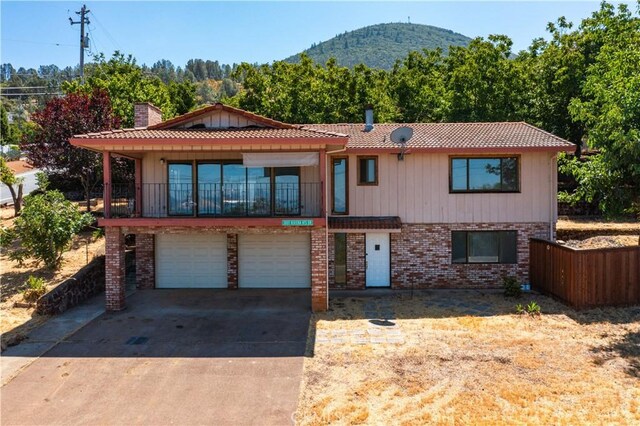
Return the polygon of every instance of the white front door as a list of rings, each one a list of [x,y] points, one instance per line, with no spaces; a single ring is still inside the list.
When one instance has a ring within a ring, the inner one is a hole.
[[[366,287],[390,287],[390,241],[388,233],[366,233]]]

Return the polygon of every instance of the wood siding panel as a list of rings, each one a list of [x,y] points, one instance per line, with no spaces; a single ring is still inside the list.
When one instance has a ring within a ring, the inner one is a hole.
[[[553,154],[545,153],[523,153],[521,157],[520,193],[449,194],[449,156],[445,154],[406,154],[404,161],[398,161],[396,155],[382,154],[378,156],[379,167],[378,186],[357,186],[357,160],[355,155],[349,155],[349,215],[354,216],[400,216],[404,223],[440,223],[505,222],[548,222],[555,219],[556,211],[552,204],[555,200],[555,162],[551,160]]]
[[[235,127],[258,126],[263,127],[263,125],[239,115],[230,113],[226,111],[213,111],[209,114],[180,124],[177,128],[188,128],[194,125],[203,124],[209,128],[222,128]]]

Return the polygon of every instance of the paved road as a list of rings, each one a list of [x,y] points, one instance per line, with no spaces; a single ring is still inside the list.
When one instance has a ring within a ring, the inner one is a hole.
[[[0,389],[2,425],[56,424],[132,424],[167,425],[231,424],[288,425],[297,404],[310,311],[308,291],[288,290],[238,291],[188,290],[139,291],[127,299],[128,309],[122,312],[104,314],[53,348]]]

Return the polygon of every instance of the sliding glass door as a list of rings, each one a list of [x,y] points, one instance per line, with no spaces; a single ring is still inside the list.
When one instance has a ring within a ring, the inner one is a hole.
[[[194,212],[195,201],[194,200],[192,163],[169,163],[168,168],[168,215],[192,216]]]
[[[275,185],[274,198],[274,215],[300,215],[300,167],[276,167],[274,170],[274,181]]]
[[[198,192],[197,203],[197,207],[198,215],[207,216],[220,215],[222,210],[222,199],[221,195],[222,183],[222,172],[220,163],[199,163],[197,166],[197,178],[198,184],[197,188]]]

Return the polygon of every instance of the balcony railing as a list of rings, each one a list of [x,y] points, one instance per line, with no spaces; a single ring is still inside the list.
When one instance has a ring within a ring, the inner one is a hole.
[[[136,200],[136,184],[114,184],[110,186],[111,194],[110,217],[135,217],[139,209],[141,217],[157,218],[162,217],[270,217],[287,216],[318,217],[322,216],[322,183],[275,183],[177,184],[141,184],[141,200]],[[139,201],[140,209],[136,208]]]

